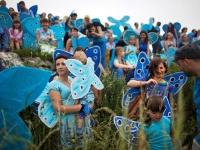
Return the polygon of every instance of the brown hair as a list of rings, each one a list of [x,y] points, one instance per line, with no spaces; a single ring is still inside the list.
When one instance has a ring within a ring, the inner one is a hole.
[[[153,112],[163,113],[165,109],[165,107],[161,96],[153,95],[151,96],[149,98],[148,97],[146,101],[147,101],[145,116],[144,122],[149,125],[150,125],[152,120],[149,114],[149,110]]]
[[[167,72],[168,68],[167,63],[166,65],[165,61],[158,57],[154,57],[151,61],[149,66],[150,78],[154,76],[155,74],[154,73],[157,69],[160,64],[162,63],[164,66],[166,70],[165,74]]]
[[[14,20],[13,23],[12,27],[13,29],[13,33],[15,28],[16,29],[14,25],[15,24],[20,24],[19,28],[17,29],[21,32],[22,31],[22,27],[21,24],[19,20]]]
[[[147,110],[151,110],[152,112],[156,112],[163,113],[165,108],[164,105],[163,101],[161,96],[153,95],[148,98],[147,99]]]

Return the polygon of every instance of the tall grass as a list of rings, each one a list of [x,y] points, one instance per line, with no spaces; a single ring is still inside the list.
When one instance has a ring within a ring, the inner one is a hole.
[[[117,115],[121,115],[126,116],[127,114],[126,110],[122,110],[121,105],[121,100],[123,93],[126,89],[125,81],[117,79],[111,75],[109,75],[102,78],[105,87],[103,91],[100,103],[96,104],[94,111],[91,116],[94,125],[92,129],[93,136],[85,140],[87,141],[83,148],[85,150],[116,150],[135,149],[135,146],[129,143],[120,136],[119,131],[117,131],[113,123],[113,116]],[[190,79],[183,89],[179,96],[174,98],[174,99],[177,104],[176,110],[174,113],[175,118],[173,123],[175,130],[175,137],[180,145],[184,149],[190,149],[193,136],[194,136],[196,131],[195,121],[195,112],[194,106],[192,100],[192,89],[193,81],[194,80]],[[37,116],[33,115],[33,110],[29,107],[21,113],[22,118],[23,118],[31,130],[33,137],[32,142],[29,146],[29,150],[58,150],[63,149],[60,143],[60,138],[58,126],[52,129],[47,128],[40,120]],[[22,57],[38,57],[45,57],[43,59],[51,60],[51,55],[47,54],[42,55],[35,51],[31,53],[25,50],[22,52],[16,52]],[[170,72],[174,72],[178,69],[174,66],[170,67]]]

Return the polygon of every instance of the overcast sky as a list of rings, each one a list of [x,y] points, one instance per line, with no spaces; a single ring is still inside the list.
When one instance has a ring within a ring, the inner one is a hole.
[[[200,29],[200,0],[136,0],[78,0],[24,0],[28,8],[33,5],[37,4],[39,7],[38,13],[44,12],[49,13],[53,13],[53,15],[57,15],[62,17],[69,14],[73,9],[78,15],[78,17],[82,18],[86,15],[89,15],[91,18],[98,17],[104,22],[108,22],[107,19],[108,16],[111,16],[117,19],[121,19],[124,15],[128,15],[132,18],[128,21],[132,26],[134,22],[144,23],[148,22],[149,17],[155,17],[155,22],[160,21],[163,23],[174,22],[179,21],[183,26],[187,26],[190,30],[193,28]],[[21,0],[7,0],[7,6],[16,8],[16,3]]]

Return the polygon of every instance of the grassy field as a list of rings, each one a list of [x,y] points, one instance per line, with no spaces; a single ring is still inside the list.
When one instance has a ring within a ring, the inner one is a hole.
[[[125,81],[123,80],[118,80],[109,74],[108,76],[101,77],[105,87],[103,91],[100,103],[96,104],[94,111],[91,116],[95,124],[92,129],[93,137],[88,140],[86,139],[87,143],[83,149],[88,150],[116,150],[135,149],[135,146],[130,144],[120,137],[119,133],[114,126],[113,121],[113,116],[118,115],[124,115],[125,111],[121,107],[121,100],[123,92],[126,90]],[[192,100],[192,91],[193,80],[191,77],[180,93],[173,99],[177,105],[174,111],[174,119],[173,126],[175,130],[175,140],[176,146],[178,142],[182,149],[191,149],[191,143],[196,131],[195,109]],[[33,150],[54,150],[61,149],[59,142],[59,131],[58,126],[52,129],[47,128],[39,119],[37,116],[33,115],[32,109],[30,107],[20,113],[23,118],[31,130],[33,136],[33,140],[28,149]],[[42,57],[40,58],[52,61],[51,55],[47,54],[42,54],[38,52],[28,52],[26,51],[22,52],[18,51],[17,53],[22,57]],[[178,69],[174,66],[170,68],[170,72],[174,72]]]

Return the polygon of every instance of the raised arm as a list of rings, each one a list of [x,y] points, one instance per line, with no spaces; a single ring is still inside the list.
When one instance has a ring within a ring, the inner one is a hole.
[[[128,87],[139,87],[150,84],[150,83],[157,84],[157,81],[153,79],[149,79],[148,81],[142,81],[134,80],[130,80],[127,84]]]

